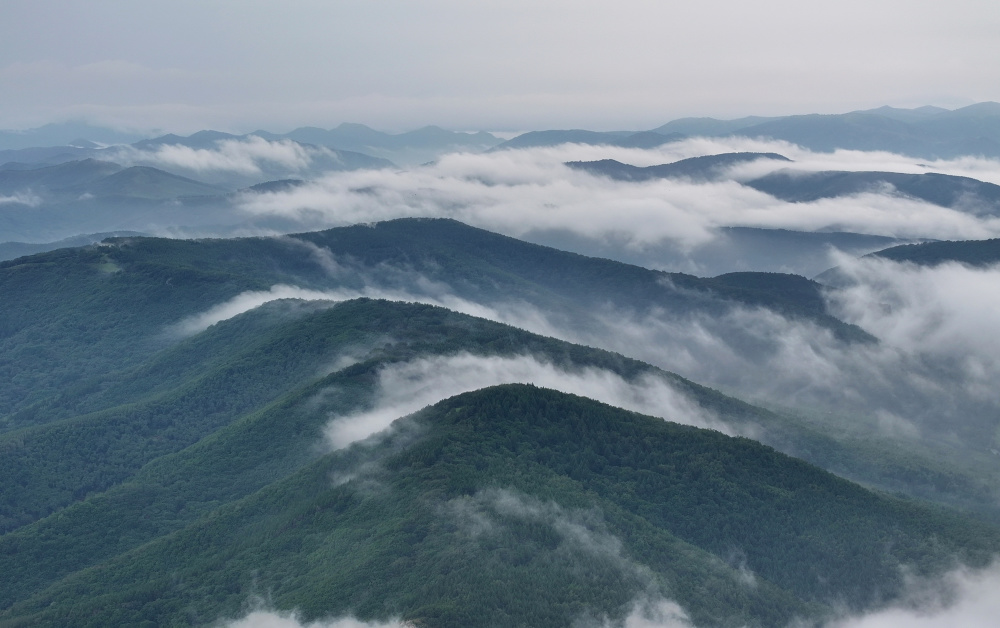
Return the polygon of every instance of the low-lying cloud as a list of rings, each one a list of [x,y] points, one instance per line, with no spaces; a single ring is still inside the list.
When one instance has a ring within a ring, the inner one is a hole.
[[[600,624],[601,628],[695,628],[684,609],[675,602],[660,598],[650,600],[639,600],[634,603],[631,611],[623,620],[615,621],[607,618]],[[586,626],[585,621],[581,626]]]
[[[886,608],[862,615],[836,619],[823,624],[824,628],[993,628],[1000,616],[1000,598],[995,594],[1000,588],[1000,566],[996,565],[983,570],[957,569],[934,581],[913,583],[903,599]],[[605,628],[695,628],[684,609],[675,602],[656,596],[639,596],[627,616],[620,620],[605,619],[598,624]],[[303,623],[297,613],[257,610],[240,619],[223,624],[226,628],[413,628],[413,624],[399,620],[365,622],[349,617]],[[505,507],[522,509],[525,517],[547,517],[556,525],[563,525],[562,536],[580,542],[595,538],[600,542],[596,546],[599,551],[614,551],[614,544],[588,530],[556,506],[544,504],[507,492]],[[496,501],[504,499],[501,491],[494,491]],[[464,506],[455,511],[462,513],[470,508]],[[481,507],[472,509],[481,516]],[[579,624],[584,627],[592,623],[584,621]]]
[[[916,158],[885,151],[868,151],[840,149],[829,152],[815,152],[786,141],[740,137],[713,138],[697,137],[666,145],[660,149],[660,154],[675,161],[689,157],[735,152],[768,152],[781,154],[795,162],[790,164],[786,162],[762,160],[741,163],[728,169],[728,175],[740,180],[747,180],[787,168],[809,172],[830,171],[870,171],[912,174],[936,173],[968,177],[1000,185],[1000,160],[974,156],[930,160]]]
[[[976,330],[963,331],[956,320],[937,320],[938,331],[927,338],[891,331],[907,342],[865,344],[841,342],[828,330],[806,320],[791,320],[769,310],[757,308],[736,308],[718,316],[695,314],[677,317],[655,312],[642,315],[627,312],[603,313],[595,330],[572,330],[562,335],[565,339],[622,353],[752,402],[829,413],[831,420],[842,422],[837,429],[856,427],[881,430],[885,436],[909,438],[933,434],[955,436],[976,424],[977,439],[985,436],[1000,409],[1000,396],[994,384],[1000,373],[997,354],[991,352],[991,340],[967,354],[961,347],[976,343]],[[989,445],[989,438],[977,441],[977,446]],[[904,315],[896,321],[904,325],[908,319]],[[873,310],[881,306],[877,301],[870,304]]]
[[[594,368],[566,370],[532,356],[502,357],[485,357],[464,353],[459,355],[430,357],[384,367],[380,370],[376,400],[370,409],[349,415],[333,417],[324,432],[332,448],[339,449],[386,429],[394,420],[449,397],[494,385],[518,383],[529,384],[587,397],[615,406],[681,423],[733,433],[733,428],[726,425],[678,391],[662,376],[648,374],[629,382],[613,372]]]
[[[1000,236],[1000,216],[980,216],[892,194],[868,193],[807,203],[787,203],[741,184],[736,179],[702,182],[680,179],[629,182],[615,181],[567,167],[565,161],[612,158],[637,165],[664,163],[691,156],[743,150],[785,152],[798,161],[791,166],[806,169],[875,169],[897,171],[971,173],[1000,179],[1000,161],[969,159],[920,165],[916,160],[889,154],[841,151],[827,155],[808,152],[788,144],[741,139],[717,140],[700,138],[649,150],[573,145],[478,154],[450,154],[429,165],[408,170],[372,170],[332,173],[292,190],[244,196],[239,206],[253,216],[277,216],[298,221],[307,229],[414,216],[452,218],[517,237],[539,230],[567,230],[587,238],[617,237],[640,249],[666,242],[691,249],[713,240],[719,227],[738,226],[813,231],[846,231],[905,238],[977,239]],[[787,162],[760,160],[733,170],[732,175],[742,180],[788,166]]]
[[[438,510],[442,516],[454,520],[470,539],[481,540],[503,534],[508,538],[517,537],[505,528],[520,523],[550,527],[558,541],[544,549],[546,563],[561,563],[578,578],[586,579],[593,570],[619,572],[619,582],[633,586],[636,599],[626,617],[615,620],[605,617],[598,621],[585,617],[578,618],[574,625],[628,628],[694,628],[687,614],[680,605],[663,597],[659,580],[648,567],[628,556],[623,544],[608,528],[599,509],[566,508],[550,500],[544,501],[516,490],[494,488],[442,502]],[[414,623],[398,620],[363,622],[351,617],[305,623],[296,613],[265,610],[257,610],[241,619],[225,624],[226,628],[414,628]],[[490,613],[492,609],[481,609],[481,613]]]
[[[327,290],[313,290],[285,284],[275,284],[269,290],[244,292],[203,312],[188,317],[171,326],[168,331],[183,337],[194,335],[221,321],[229,319],[269,302],[282,299],[298,299],[310,301],[330,301],[332,305],[337,302],[360,298],[368,298],[428,304],[447,308],[458,312],[502,322],[505,317],[494,309],[445,293],[435,296],[375,286],[367,286],[359,289],[343,288]]]
[[[512,325],[542,335],[622,353],[753,402],[834,412],[892,437],[912,439],[944,431],[960,433],[974,423],[981,435],[1000,406],[1000,396],[994,384],[1000,377],[1000,344],[996,340],[994,312],[1000,307],[995,288],[1000,282],[999,269],[974,269],[951,263],[928,269],[869,257],[859,261],[843,258],[843,274],[851,280],[827,294],[831,310],[842,319],[859,325],[881,339],[875,344],[845,344],[829,330],[807,320],[793,320],[765,308],[734,307],[712,314],[694,312],[679,314],[655,309],[640,313],[610,306],[569,315],[522,303],[480,303],[453,295],[449,286],[404,269],[385,269],[379,274],[349,265],[313,250],[334,278],[339,272],[366,279],[363,286],[319,291],[278,284],[269,290],[244,293],[175,325],[172,331],[186,336],[271,300],[286,298],[338,301],[361,297],[425,303]],[[394,419],[447,396],[496,383],[529,382],[590,396],[601,387],[547,384],[540,371],[508,365],[479,379],[461,369],[452,376],[457,385],[436,396],[420,397],[419,387],[411,393],[420,402],[385,410],[380,419],[366,417],[383,426]],[[658,412],[616,396],[605,390],[603,401],[653,414]]]
[[[303,622],[298,613],[262,610],[257,610],[240,619],[224,624],[225,628],[414,628],[413,624],[397,620],[365,622],[351,617]]]
[[[642,588],[647,593],[653,593],[658,584],[652,570],[627,556],[622,541],[608,530],[601,512],[598,508],[582,509],[565,508],[552,500],[544,501],[515,489],[494,489],[481,490],[474,495],[455,498],[445,503],[441,509],[446,515],[452,517],[474,537],[479,538],[498,533],[504,526],[504,521],[516,520],[542,524],[552,528],[561,541],[555,551],[572,560],[576,558],[598,558],[603,565],[613,567]]]
[[[983,368],[996,369],[1000,364],[1000,337],[997,333],[997,314],[1000,310],[1000,266],[976,269],[957,262],[949,262],[931,267],[892,261],[877,257],[854,259],[843,257],[837,270],[849,281],[843,287],[829,292],[830,305],[836,314],[869,330],[888,344],[907,351],[968,358],[984,362]]]
[[[41,204],[42,200],[38,195],[30,192],[21,192],[10,195],[0,195],[0,205],[24,205],[30,207],[36,207]]]
[[[195,173],[228,172],[246,175],[259,175],[269,169],[278,168],[291,172],[303,171],[309,168],[317,155],[330,157],[335,154],[322,147],[304,146],[290,140],[269,141],[257,136],[250,136],[240,139],[218,140],[214,148],[196,148],[178,144],[165,144],[149,149],[137,149],[129,146],[117,148],[112,158],[127,163],[138,163],[170,169],[181,169]]]
[[[976,572],[966,569],[955,570],[939,581],[915,586],[908,599],[896,606],[859,617],[844,619],[827,624],[826,628],[991,628],[996,626],[1000,613],[1000,567],[995,565],[988,569]]]

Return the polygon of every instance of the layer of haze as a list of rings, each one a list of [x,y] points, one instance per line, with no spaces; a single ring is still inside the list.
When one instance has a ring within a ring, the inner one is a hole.
[[[610,128],[650,129],[674,118],[690,115],[739,116],[841,111],[879,106],[960,105],[1000,98],[1000,66],[987,61],[996,57],[1000,6],[989,0],[957,0],[951,3],[893,0],[804,3],[785,0],[716,0],[694,3],[630,0],[615,3],[435,0],[422,2],[345,0],[336,3],[306,0],[288,7],[261,0],[241,2],[179,0],[132,3],[115,0],[7,0],[0,9],[0,128],[25,128],[72,117],[132,128],[192,132],[202,128],[247,131],[262,127],[280,130],[306,125],[333,126],[347,120],[400,131],[434,123],[454,129]]]

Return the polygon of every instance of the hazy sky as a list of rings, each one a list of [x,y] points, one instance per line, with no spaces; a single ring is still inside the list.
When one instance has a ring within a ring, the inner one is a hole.
[[[995,0],[843,0],[823,3],[798,0],[622,0],[599,2],[588,0],[411,0],[264,1],[260,0],[1,0],[0,15],[0,128],[22,128],[75,117],[134,128],[188,132],[207,127],[240,132],[261,128],[282,132],[301,125],[331,127],[348,120],[390,130],[405,130],[432,123],[455,129],[523,130],[537,128],[644,129],[687,115],[737,116],[842,111],[883,105],[908,106],[935,104],[951,108],[1000,97],[1000,3]]]

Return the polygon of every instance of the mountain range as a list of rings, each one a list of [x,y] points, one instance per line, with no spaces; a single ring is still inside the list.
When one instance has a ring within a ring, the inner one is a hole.
[[[211,624],[245,613],[247,601],[265,595],[274,608],[298,610],[304,621],[348,614],[371,620],[398,617],[422,626],[564,624],[667,613],[703,625],[784,625],[796,618],[818,621],[872,609],[905,593],[905,571],[933,578],[954,561],[982,568],[1000,547],[999,514],[982,510],[993,480],[892,441],[854,440],[801,416],[758,408],[642,362],[427,304],[350,297],[390,294],[485,313],[513,303],[512,313],[531,317],[533,308],[570,329],[586,329],[603,301],[630,309],[717,318],[736,306],[761,308],[828,328],[848,346],[875,342],[868,334],[828,315],[820,286],[801,277],[750,272],[703,279],[555,251],[444,220],[401,220],[291,236],[193,241],[123,237],[0,263],[0,340],[5,387],[0,405],[0,463],[4,472],[0,550],[5,559],[1,621],[6,625]],[[757,439],[865,482],[867,489],[746,437]]]
[[[1000,362],[995,327],[1000,189],[992,158],[1000,145],[1000,105],[984,103],[960,110],[883,108],[834,116],[678,120],[644,132],[536,131],[502,142],[496,135],[429,128],[392,135],[354,124],[239,135],[212,131],[144,138],[73,123],[0,137],[0,626],[143,626],[445,628],[454,626],[855,628],[892,615],[946,622],[974,585],[996,577],[1000,544]]]
[[[841,114],[816,114],[769,117],[752,116],[733,120],[720,120],[712,118],[681,118],[645,132],[652,138],[663,138],[662,142],[644,145],[650,147],[685,137],[743,137],[786,141],[818,152],[828,152],[840,149],[869,151],[879,150],[928,159],[946,159],[965,155],[1000,156],[1000,103],[984,102],[954,110],[929,107],[902,109],[887,107]],[[596,132],[580,130],[547,130],[526,133],[497,146],[494,150],[573,143],[599,145],[628,146],[626,138],[635,134],[626,132]]]
[[[357,152],[407,165],[420,164],[448,152],[549,146],[572,143],[640,148],[652,148],[687,137],[716,137],[739,136],[787,141],[815,151],[852,150],[881,150],[930,159],[967,155],[1000,156],[1000,103],[984,102],[952,110],[929,106],[907,109],[883,107],[840,114],[816,114],[770,117],[752,116],[730,120],[707,118],[681,118],[647,131],[540,130],[527,132],[505,141],[487,132],[462,133],[431,126],[403,133],[390,134],[356,123],[344,123],[332,129],[304,126],[282,134],[259,129],[243,136],[206,130],[185,138],[170,134],[151,139],[83,123],[50,124],[33,130],[0,132],[0,162],[66,161],[92,155],[104,145],[137,143],[141,146],[168,143],[185,143],[205,147],[204,141],[254,136],[274,141],[285,139],[340,151]]]

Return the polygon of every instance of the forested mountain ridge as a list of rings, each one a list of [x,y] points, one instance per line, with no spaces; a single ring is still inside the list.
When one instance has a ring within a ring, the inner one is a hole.
[[[644,132],[597,132],[580,129],[532,131],[513,138],[493,149],[551,146],[567,143],[618,146],[627,145],[629,137],[643,135],[664,138],[659,144],[691,137],[740,137],[790,142],[817,152],[832,152],[838,149],[891,152],[929,159],[977,155],[992,157],[1000,156],[1000,103],[983,102],[954,110],[931,107],[900,109],[888,107],[837,114],[809,114],[772,117],[752,116],[729,120],[709,118],[681,118]],[[645,146],[659,145],[648,140]]]
[[[623,181],[644,181],[662,178],[677,178],[684,177],[696,180],[709,180],[719,177],[727,168],[744,163],[764,159],[779,161],[792,161],[778,153],[765,153],[743,152],[741,153],[728,153],[688,158],[671,163],[642,167],[633,166],[612,159],[584,162],[567,162],[567,165],[573,168]]]
[[[302,470],[174,533],[88,571],[81,571],[9,608],[3,615],[7,625],[206,622],[238,613],[249,592],[266,588],[273,603],[318,618],[353,612],[364,619],[398,616],[429,626],[480,625],[568,625],[585,615],[623,617],[637,597],[662,596],[678,601],[698,625],[784,625],[794,616],[827,616],[832,599],[856,609],[870,608],[901,589],[900,565],[934,574],[956,550],[971,564],[981,564],[1000,543],[998,530],[919,505],[882,497],[757,444],[622,411],[586,399],[527,386],[503,386],[461,395],[419,413],[372,442],[323,456]],[[734,546],[743,558],[726,564]]]
[[[610,307],[641,312],[659,308],[682,315],[693,311],[712,315],[737,307],[762,307],[815,322],[847,340],[872,340],[865,332],[817,310],[811,297],[800,303],[794,294],[740,287],[677,273],[666,273],[530,244],[447,220],[402,219],[369,226],[346,227],[288,237],[187,241],[147,238],[111,239],[104,246],[54,251],[0,263],[0,289],[7,297],[0,307],[0,368],[13,384],[0,393],[0,417],[7,417],[90,370],[103,371],[110,365],[127,366],[166,342],[166,328],[248,291],[266,291],[278,283],[318,290],[345,289],[363,297],[365,289],[392,290],[430,298],[446,293],[480,304],[524,303],[586,326],[590,315]],[[53,364],[48,355],[28,347],[60,346],[62,359]]]
[[[890,193],[906,196],[944,207],[954,208],[976,214],[995,215],[1000,211],[1000,186],[972,178],[936,173],[912,174],[888,172],[849,172],[839,171],[805,172],[790,170],[781,170],[747,182],[750,187],[790,202],[808,202],[820,199],[869,193]]]
[[[1000,241],[936,241],[1000,234],[1000,188],[992,159],[1000,155],[1000,103],[983,103],[959,110],[882,108],[848,114],[677,120],[650,131],[454,132],[436,126],[390,135],[356,123],[278,133],[208,130],[143,138],[74,124],[0,136],[0,372],[0,626],[178,626],[324,628],[859,628],[873,624],[993,625],[1000,572],[1000,347],[995,338]]]
[[[920,265],[932,266],[947,262],[958,262],[977,267],[989,266],[1000,263],[1000,239],[988,240],[944,241],[897,246],[885,249],[872,254],[870,256],[901,262],[910,262]]]

